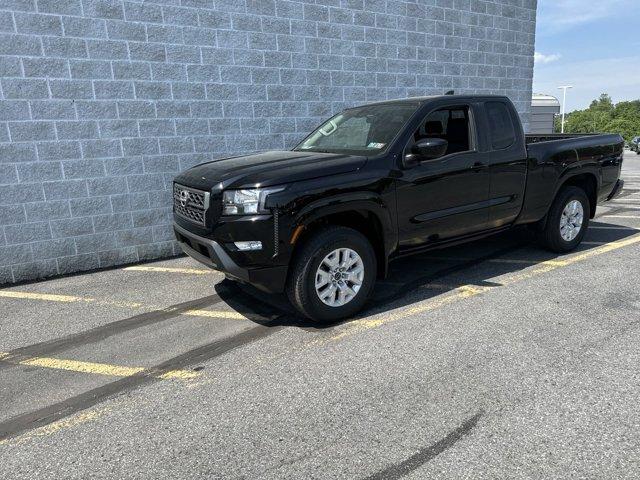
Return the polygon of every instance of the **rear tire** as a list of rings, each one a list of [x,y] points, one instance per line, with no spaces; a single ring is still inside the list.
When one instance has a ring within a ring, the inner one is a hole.
[[[549,211],[546,224],[541,234],[542,242],[546,248],[557,253],[566,253],[576,248],[581,242],[588,228],[590,213],[590,202],[585,192],[580,187],[569,186],[562,189],[556,197]]]
[[[346,227],[331,226],[312,234],[295,257],[287,284],[287,294],[293,306],[304,316],[319,322],[331,322],[349,317],[362,309],[372,293],[376,278],[377,264],[374,250],[367,238],[357,231]]]

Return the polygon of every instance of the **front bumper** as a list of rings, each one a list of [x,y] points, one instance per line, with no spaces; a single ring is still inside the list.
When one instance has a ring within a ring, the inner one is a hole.
[[[240,266],[233,260],[219,243],[213,240],[193,233],[174,222],[174,233],[179,244],[184,253],[210,268],[224,273],[233,278],[253,285],[261,290],[270,293],[280,293],[284,291],[288,266],[253,267],[249,268]]]

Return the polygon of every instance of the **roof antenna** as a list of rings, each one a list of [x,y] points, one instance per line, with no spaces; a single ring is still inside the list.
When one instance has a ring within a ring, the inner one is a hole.
[[[445,95],[453,95],[455,94],[454,90],[450,90],[446,92]]]

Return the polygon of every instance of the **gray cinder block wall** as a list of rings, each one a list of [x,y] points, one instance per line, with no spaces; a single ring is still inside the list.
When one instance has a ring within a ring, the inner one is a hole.
[[[536,6],[536,0],[423,0],[413,1],[373,0],[169,0],[142,1],[104,0],[0,0],[0,284],[163,257],[178,253],[172,239],[170,185],[174,174],[195,164],[240,152],[289,148],[324,118],[346,106],[382,99],[442,93],[447,90],[506,94],[514,100],[526,124],[530,107]]]

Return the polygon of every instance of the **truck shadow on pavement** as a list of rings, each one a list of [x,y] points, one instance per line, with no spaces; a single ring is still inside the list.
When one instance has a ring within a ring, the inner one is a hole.
[[[391,310],[401,309],[442,295],[462,286],[487,287],[499,287],[503,285],[490,279],[503,275],[512,274],[549,261],[560,260],[568,255],[591,250],[612,242],[624,239],[635,234],[640,230],[601,222],[594,220],[591,224],[583,242],[575,251],[565,255],[556,254],[545,249],[537,243],[531,231],[526,229],[516,229],[472,243],[430,251],[401,259],[391,263],[388,277],[384,280],[378,280],[372,297],[362,312],[352,318],[337,322],[321,324],[302,317],[291,307],[285,295],[268,295],[250,286],[226,280],[215,285],[216,292],[227,305],[253,322],[266,326],[290,326],[317,331],[325,330],[373,315],[379,315]]]

